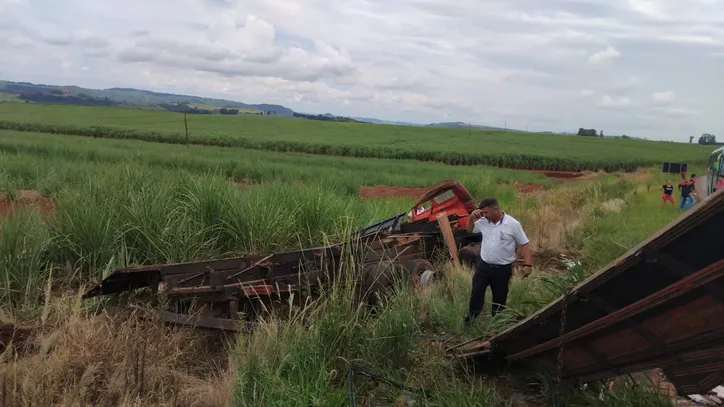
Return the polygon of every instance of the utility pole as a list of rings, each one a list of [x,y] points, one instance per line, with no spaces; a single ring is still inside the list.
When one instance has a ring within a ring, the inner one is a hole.
[[[184,114],[184,120],[186,139],[187,143],[187,147],[189,147],[189,138],[187,122],[187,116],[185,112]]]

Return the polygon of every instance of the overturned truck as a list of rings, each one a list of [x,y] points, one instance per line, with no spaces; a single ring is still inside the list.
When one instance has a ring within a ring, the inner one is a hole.
[[[167,308],[162,315],[165,322],[240,332],[246,324],[237,317],[241,312],[249,322],[263,311],[283,307],[291,299],[298,301],[317,296],[334,279],[353,276],[361,300],[371,302],[401,277],[413,284],[425,284],[438,276],[431,261],[442,256],[457,262],[472,263],[478,250],[479,234],[470,234],[464,229],[469,215],[476,207],[472,197],[464,187],[455,181],[444,181],[430,189],[417,200],[409,212],[402,213],[368,226],[352,234],[346,242],[319,247],[264,256],[250,256],[176,264],[157,264],[117,269],[83,295],[87,298],[147,288],[166,298]]]
[[[661,368],[680,396],[703,394],[724,383],[724,190],[720,190],[707,198],[664,228],[624,254],[538,312],[494,335],[480,337],[452,346],[446,350],[446,356],[452,359],[474,360],[484,363],[503,360],[511,363],[542,368],[560,381],[568,379],[586,383],[657,368]]]

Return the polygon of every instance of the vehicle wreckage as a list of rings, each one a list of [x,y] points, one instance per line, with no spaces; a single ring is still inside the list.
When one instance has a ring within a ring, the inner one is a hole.
[[[446,349],[446,356],[451,359],[504,360],[510,363],[522,362],[540,367],[558,379],[572,379],[584,383],[661,368],[680,396],[705,394],[724,382],[724,189],[714,193],[659,231],[615,260],[544,308],[497,334],[473,339]]]
[[[264,256],[250,256],[176,264],[161,264],[122,268],[117,269],[84,294],[84,298],[130,291],[146,287],[167,298],[169,306],[162,316],[165,322],[234,331],[242,330],[244,324],[236,319],[241,312],[249,322],[265,310],[277,308],[287,303],[290,297],[299,300],[316,296],[322,288],[343,273],[353,273],[362,300],[374,301],[375,295],[390,287],[395,278],[406,278],[413,284],[425,284],[437,276],[431,261],[441,255],[456,261],[473,262],[479,250],[479,235],[466,232],[465,227],[469,214],[477,207],[468,191],[456,181],[445,181],[432,187],[416,201],[409,213],[402,213],[368,226],[352,234],[348,242],[319,247]],[[357,267],[341,267],[350,263]]]
[[[545,369],[552,375],[585,383],[661,367],[681,396],[708,392],[724,381],[724,192],[719,189],[667,226],[538,312],[496,334],[473,339],[445,349],[445,356],[452,359],[504,360],[508,363],[526,362]],[[87,298],[147,287],[168,297],[169,309],[162,314],[166,322],[239,332],[243,327],[236,317],[240,311],[251,318],[262,310],[278,306],[295,293],[298,299],[314,295],[340,273],[353,272],[341,266],[344,251],[354,247],[354,262],[363,293],[374,293],[388,286],[393,275],[409,279],[413,284],[424,284],[439,276],[432,263],[440,254],[455,262],[472,265],[478,257],[480,236],[466,232],[465,225],[470,214],[477,206],[463,186],[454,181],[445,181],[431,188],[416,202],[408,213],[402,213],[356,231],[348,242],[291,252],[178,264],[150,265],[117,269],[85,294]],[[196,312],[195,303],[203,304]]]

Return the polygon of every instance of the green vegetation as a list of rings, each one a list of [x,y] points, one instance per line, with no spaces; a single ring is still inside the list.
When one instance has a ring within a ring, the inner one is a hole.
[[[16,300],[24,299],[30,277],[35,282],[45,280],[44,270],[60,267],[68,263],[81,269],[85,277],[99,278],[103,270],[113,265],[174,262],[278,251],[312,246],[322,243],[322,237],[339,238],[340,222],[349,217],[357,228],[406,209],[410,203],[400,199],[364,201],[317,186],[278,184],[238,189],[221,177],[197,176],[126,166],[107,168],[97,164],[90,171],[77,173],[80,178],[56,193],[57,205],[43,228],[39,222],[41,218],[32,211],[0,221],[3,239],[3,281],[9,281],[0,296]],[[27,188],[16,179],[11,182],[19,188]],[[24,262],[25,258],[33,260],[29,265]]]
[[[459,340],[492,332],[534,312],[682,213],[678,209],[662,206],[656,189],[664,176],[603,176],[594,181],[577,181],[540,194],[537,198],[516,196],[513,182],[553,184],[540,174],[506,169],[387,159],[367,159],[257,150],[305,150],[305,136],[319,144],[308,152],[332,155],[359,155],[365,145],[387,146],[402,157],[420,147],[443,151],[452,161],[468,150],[505,152],[517,143],[554,168],[562,151],[580,151],[574,164],[586,166],[601,159],[586,150],[593,146],[615,146],[605,154],[625,167],[649,152],[651,161],[683,150],[697,158],[697,147],[631,141],[648,152],[616,150],[618,141],[569,136],[549,136],[441,129],[405,128],[397,140],[396,127],[259,117],[190,117],[192,136],[193,146],[161,144],[147,141],[186,142],[176,122],[184,116],[163,112],[40,105],[7,108],[0,104],[2,126],[25,131],[0,130],[0,192],[21,200],[21,190],[36,189],[53,198],[53,211],[28,206],[0,219],[0,329],[7,318],[19,326],[30,326],[44,352],[21,354],[0,353],[0,376],[19,384],[8,391],[16,404],[49,405],[72,404],[71,396],[93,405],[220,405],[232,399],[235,406],[338,406],[348,402],[348,369],[355,365],[422,392],[414,397],[418,406],[524,405],[515,399],[522,392],[544,400],[556,396],[567,405],[619,406],[624,405],[671,406],[669,399],[623,381],[602,392],[543,385],[535,395],[521,384],[501,385],[467,373],[456,364],[441,358],[439,346],[421,338],[423,334],[450,335]],[[441,262],[446,279],[421,289],[404,286],[374,313],[354,303],[349,280],[333,285],[319,301],[260,322],[255,331],[234,337],[229,367],[218,343],[205,344],[202,333],[171,328],[124,313],[127,299],[136,304],[134,295],[122,297],[120,309],[108,297],[85,302],[67,293],[83,292],[83,284],[121,265],[187,261],[297,249],[339,240],[356,228],[409,209],[414,198],[357,199],[359,185],[425,187],[444,179],[458,179],[476,198],[495,193],[504,208],[521,220],[540,249],[565,249],[582,263],[564,273],[537,268],[530,279],[512,279],[508,310],[491,320],[488,313],[467,330],[461,326],[471,288],[470,272]],[[398,400],[400,392],[359,376],[355,381],[357,402],[378,405]],[[138,379],[141,353],[150,368]],[[458,134],[438,146],[436,136]],[[101,304],[112,316],[97,313]],[[110,373],[97,374],[98,365]],[[34,128],[57,134],[35,133]]]
[[[590,137],[454,129],[326,122],[281,117],[238,115],[200,115],[189,117],[189,141],[194,144],[344,156],[422,160],[461,165],[483,164],[501,167],[558,170],[631,170],[643,166],[660,165],[663,161],[685,162],[693,164],[706,162],[709,151],[708,147],[693,144],[609,139]],[[170,112],[118,108],[28,104],[2,104],[0,108],[0,129],[47,132],[110,138],[123,138],[186,144],[183,115]]]
[[[383,185],[407,187],[428,187],[446,179],[456,179],[477,197],[492,184],[522,182],[552,186],[553,182],[541,174],[482,166],[448,166],[444,164],[397,160],[376,160],[261,151],[232,148],[169,145],[128,140],[88,139],[69,136],[0,130],[0,168],[10,181],[51,194],[63,187],[87,181],[88,174],[106,173],[110,174],[122,171],[126,166],[149,171],[172,171],[180,177],[195,174],[212,173],[236,182],[269,183],[275,182],[323,185],[349,195],[358,195],[359,185]]]
[[[43,365],[21,357],[7,365],[12,378],[27,384],[12,391],[19,396],[55,405],[69,390],[49,379],[63,375],[95,392],[75,390],[85,400],[113,404],[113,398],[127,394],[103,377],[116,377],[132,370],[133,357],[143,336],[155,332],[154,341],[163,345],[150,348],[159,359],[149,356],[145,363],[178,367],[174,376],[159,368],[148,369],[146,380],[155,385],[144,396],[145,406],[174,398],[181,387],[189,387],[210,399],[209,389],[221,387],[223,378],[189,378],[189,366],[205,358],[198,348],[185,348],[181,362],[168,347],[179,341],[172,327],[159,331],[158,324],[104,322],[102,317],[92,317],[93,301],[80,308],[73,298],[67,299],[66,312],[49,311],[50,295],[43,283],[72,287],[115,266],[145,262],[185,261],[245,253],[264,253],[334,240],[360,225],[405,209],[410,200],[361,201],[318,185],[272,184],[238,190],[223,177],[149,167],[88,161],[88,171],[56,193],[57,205],[54,213],[42,215],[33,209],[0,219],[2,279],[5,283],[0,309],[17,318],[42,315],[46,325],[55,324],[48,336],[67,338],[51,347]],[[455,364],[441,358],[436,344],[420,339],[421,334],[451,334],[460,339],[502,328],[517,316],[529,315],[596,270],[598,263],[608,261],[679,214],[674,208],[661,207],[657,192],[647,192],[647,181],[633,182],[607,177],[601,181],[569,187],[540,201],[519,200],[502,189],[499,194],[502,204],[521,219],[540,217],[546,206],[555,206],[562,198],[586,221],[570,235],[583,234],[571,242],[571,248],[582,254],[583,265],[561,274],[538,270],[528,279],[513,278],[509,310],[492,319],[486,316],[466,331],[460,326],[472,282],[467,271],[444,264],[446,280],[421,290],[399,287],[398,293],[373,314],[353,303],[347,280],[331,287],[322,299],[279,319],[264,320],[253,333],[238,336],[232,354],[230,387],[222,395],[238,406],[336,406],[347,402],[348,368],[355,365],[422,392],[411,396],[422,406],[522,405],[512,398],[517,391],[462,372]],[[602,394],[578,389],[554,388],[569,405],[673,405],[664,397],[624,382]],[[378,405],[398,399],[401,392],[359,376],[356,380],[358,402]],[[91,375],[93,363],[108,357],[110,347],[118,347],[118,359],[108,363],[109,376]],[[629,204],[619,212],[605,210],[603,203],[620,198]],[[641,230],[609,230],[611,223],[640,224]],[[69,368],[73,359],[60,357],[81,350],[85,356],[82,363]],[[204,405],[197,399],[182,399],[179,405]],[[541,387],[537,396],[548,399],[552,390]],[[177,383],[177,388],[158,385],[162,382]],[[87,140],[91,143],[102,143],[108,140]],[[116,334],[120,340],[107,342]],[[19,180],[17,187],[29,187]],[[46,374],[51,367],[56,376]]]
[[[0,90],[0,102],[14,102],[18,101],[18,99],[16,95],[10,93],[2,92]]]

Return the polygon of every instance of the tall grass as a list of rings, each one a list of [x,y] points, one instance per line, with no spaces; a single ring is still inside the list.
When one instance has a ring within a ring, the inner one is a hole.
[[[60,406],[83,405],[106,406],[179,406],[216,407],[229,405],[235,379],[224,356],[230,345],[221,338],[188,329],[165,326],[144,310],[123,310],[112,315],[104,314],[98,315],[85,307],[79,296],[72,293],[52,294],[48,290],[38,317],[31,323],[16,318],[15,325],[4,325],[7,321],[0,318],[0,328],[3,334],[9,333],[8,327],[14,331],[11,342],[0,341],[0,403],[4,406]]]
[[[600,267],[623,254],[631,248],[638,244],[682,214],[682,211],[674,207],[663,205],[660,198],[660,193],[654,188],[650,188],[650,182],[646,184],[640,183],[629,186],[622,200],[621,210],[613,210],[604,205],[598,205],[583,225],[572,232],[569,240],[582,254],[585,259],[590,262],[590,267]],[[592,189],[592,193],[596,194],[600,193],[600,189]]]
[[[315,302],[285,318],[269,320],[248,336],[240,336],[234,355],[238,373],[233,402],[238,406],[306,406],[310,405],[329,406],[347,405],[351,396],[361,405],[389,404],[400,399],[401,392],[393,387],[380,387],[365,377],[352,378],[348,374],[353,367],[359,367],[420,391],[407,395],[423,405],[496,405],[502,401],[494,386],[475,379],[461,377],[452,364],[440,358],[433,345],[419,340],[419,336],[426,328],[424,321],[428,320],[425,301],[453,287],[445,283],[417,290],[405,284],[396,284],[395,295],[385,298],[374,312],[357,302],[355,273],[351,255],[343,254],[341,278],[325,289],[325,295]],[[463,278],[463,271],[450,269],[457,278]],[[350,395],[350,380],[355,380],[356,391]]]
[[[43,225],[39,212],[35,211],[21,211],[18,215],[6,220],[0,219],[0,267],[2,282],[0,293],[0,303],[6,303],[14,307],[28,303],[37,304],[39,294],[38,289],[47,277],[46,270],[46,261],[48,250],[52,245],[49,231]]]
[[[102,172],[118,172],[123,165],[131,165],[159,171],[201,174],[212,172],[236,181],[250,181],[255,183],[294,182],[317,184],[323,183],[351,195],[357,195],[359,185],[385,185],[405,187],[427,187],[446,179],[456,179],[462,182],[474,193],[483,186],[498,183],[535,183],[551,186],[553,182],[540,174],[481,166],[455,167],[437,163],[424,163],[396,160],[385,160],[305,155],[294,153],[281,153],[229,148],[192,146],[188,148],[181,146],[126,140],[84,139],[70,136],[0,131],[0,167],[4,173],[29,187],[36,187],[52,191],[84,179],[83,174]]]
[[[284,152],[299,152],[315,154],[377,158],[409,159],[442,162],[455,165],[469,165],[480,164],[513,168],[562,170],[631,170],[641,166],[658,165],[664,161],[683,160],[689,163],[705,162],[711,149],[704,146],[677,143],[603,139],[592,137],[507,132],[490,130],[476,130],[410,126],[397,126],[350,123],[328,123],[298,119],[266,117],[202,115],[189,117],[190,135],[188,141],[193,144],[251,148]],[[168,112],[118,108],[98,108],[78,106],[26,105],[8,103],[0,106],[0,128],[14,130],[69,134],[93,137],[126,138],[182,144],[186,143],[183,115]]]
[[[558,297],[568,288],[581,282],[598,268],[591,259],[604,258],[609,262],[619,255],[619,251],[604,247],[594,254],[584,248],[580,264],[563,273],[538,270],[528,279],[513,277],[507,310],[491,319],[486,313],[471,328],[463,329],[461,324],[467,305],[471,282],[468,271],[448,265],[437,265],[445,270],[445,280],[423,288],[398,287],[395,295],[373,315],[358,307],[346,295],[331,295],[288,319],[267,321],[260,330],[241,338],[235,353],[239,372],[234,395],[235,404],[240,406],[265,405],[278,406],[345,405],[349,378],[345,373],[353,366],[358,366],[418,392],[404,394],[398,389],[358,377],[356,400],[361,405],[389,405],[404,397],[424,406],[503,406],[530,405],[517,400],[524,398],[566,406],[586,405],[601,406],[673,406],[673,402],[665,395],[646,388],[646,384],[619,380],[610,388],[597,389],[563,386],[548,382],[544,375],[536,393],[524,384],[511,379],[512,389],[497,385],[479,376],[471,376],[454,363],[443,360],[434,344],[420,339],[421,334],[451,334],[459,339],[495,332],[536,311]],[[654,222],[643,232],[622,231],[620,236],[626,236],[622,246],[634,245],[660,225],[672,219],[675,213],[651,211],[656,199],[642,198],[643,185],[616,181],[612,184],[597,185],[581,192],[589,210],[594,211],[604,203],[618,198],[629,203],[628,209],[587,219],[583,224],[594,229],[614,218],[624,222],[643,216]],[[591,229],[584,229],[583,234],[594,233]],[[490,307],[490,295],[485,306]]]
[[[122,172],[88,175],[85,182],[57,191],[55,211],[44,223],[35,210],[20,211],[18,216],[0,219],[2,235],[3,280],[12,282],[5,291],[7,295],[20,293],[28,280],[47,266],[61,267],[67,263],[83,272],[84,277],[96,277],[105,269],[126,264],[177,262],[296,249],[320,244],[324,238],[340,239],[342,221],[348,217],[357,228],[408,209],[410,199],[384,199],[366,202],[320,185],[270,184],[237,189],[222,177],[210,175],[190,177],[126,167]]]
[[[561,245],[579,256],[583,263],[564,274],[537,269],[529,279],[512,278],[508,310],[492,319],[485,314],[471,329],[461,327],[471,287],[470,271],[439,263],[446,279],[420,289],[398,286],[395,295],[382,302],[375,312],[359,305],[350,280],[341,279],[319,300],[280,318],[265,320],[253,333],[238,336],[229,367],[198,367],[199,360],[219,359],[212,347],[202,347],[191,341],[195,336],[153,324],[142,324],[124,314],[114,321],[84,313],[77,298],[66,298],[58,308],[48,309],[52,296],[42,283],[56,277],[55,271],[67,264],[87,277],[97,277],[116,265],[193,260],[307,247],[341,239],[357,227],[408,209],[412,199],[363,201],[340,192],[336,187],[320,184],[271,183],[239,189],[230,184],[224,175],[155,170],[118,163],[114,167],[88,166],[97,172],[63,173],[72,182],[55,187],[57,202],[54,214],[44,221],[33,208],[0,220],[3,282],[10,288],[4,290],[0,310],[42,305],[36,340],[46,345],[25,355],[5,353],[0,372],[24,385],[11,389],[17,404],[70,404],[73,398],[89,404],[134,405],[203,405],[274,406],[345,405],[348,400],[348,369],[355,365],[422,393],[408,396],[425,406],[519,405],[513,396],[520,392],[468,374],[441,357],[438,344],[420,339],[421,334],[452,335],[459,339],[496,331],[539,309],[624,250],[680,213],[660,206],[659,193],[648,191],[641,181],[608,179],[568,189],[541,192],[520,200],[513,187],[494,188],[485,176],[477,179],[480,194],[496,194],[505,210],[521,220],[539,249]],[[625,385],[600,394],[573,388],[567,394],[569,406],[574,401],[590,405],[668,405],[665,399]],[[378,405],[400,399],[401,391],[357,377],[357,402]],[[602,203],[620,198],[629,204],[620,212],[606,212]],[[138,354],[145,354],[151,367],[144,379],[138,376]],[[14,173],[17,188],[25,188],[25,179],[21,171]],[[615,220],[633,228],[609,229]],[[541,389],[542,399],[562,389]],[[556,239],[551,230],[559,229],[565,240]],[[100,374],[99,363],[111,370]],[[192,366],[196,372],[184,372],[186,366]],[[144,380],[146,392],[139,390]]]

